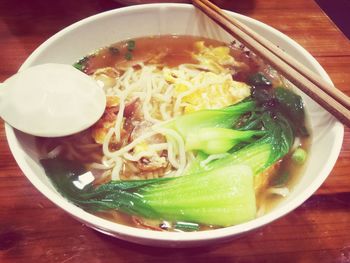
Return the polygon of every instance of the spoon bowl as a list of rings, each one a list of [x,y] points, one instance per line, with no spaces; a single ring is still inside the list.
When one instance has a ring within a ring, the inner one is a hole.
[[[100,118],[104,111],[106,103],[106,98],[103,89],[91,78],[70,65],[52,63],[48,63],[31,67],[25,70],[19,72],[5,81],[0,89],[0,116],[9,124],[15,128],[28,134],[45,137],[59,137],[73,134],[83,130],[91,126]]]

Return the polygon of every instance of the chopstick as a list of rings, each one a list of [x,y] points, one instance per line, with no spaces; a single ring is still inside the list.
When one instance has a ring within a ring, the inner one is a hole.
[[[305,66],[279,48],[274,44],[257,33],[234,18],[228,15],[222,10],[208,0],[193,0],[192,3],[215,22],[230,34],[266,61],[297,87],[314,100],[344,124],[350,127],[350,98],[345,94],[324,80]]]

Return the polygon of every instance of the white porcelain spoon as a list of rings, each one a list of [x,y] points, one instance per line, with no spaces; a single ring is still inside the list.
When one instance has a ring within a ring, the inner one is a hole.
[[[15,128],[28,134],[45,137],[59,137],[73,134],[83,130],[94,124],[102,115],[106,105],[106,98],[103,89],[97,85],[94,80],[80,71],[69,65],[49,63],[31,67],[25,70],[19,72],[8,79],[0,85],[0,115],[2,119]]]

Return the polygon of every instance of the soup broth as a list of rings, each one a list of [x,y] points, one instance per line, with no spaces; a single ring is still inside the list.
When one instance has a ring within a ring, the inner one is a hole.
[[[226,151],[208,150],[196,147],[188,151],[187,137],[181,136],[162,124],[183,116],[187,116],[205,110],[220,110],[247,101],[251,97],[261,99],[260,89],[268,95],[279,87],[291,88],[289,82],[243,46],[235,42],[227,44],[219,41],[200,37],[167,35],[146,37],[123,41],[100,49],[78,61],[74,66],[92,77],[105,91],[107,98],[107,106],[105,112],[99,121],[86,131],[71,136],[59,138],[37,138],[37,144],[42,158],[66,160],[77,163],[93,174],[93,179],[87,183],[94,188],[116,181],[155,180],[181,177],[191,173],[196,162],[204,167],[225,158],[236,151],[240,151],[252,142],[264,138],[267,128],[258,126],[261,132],[245,141],[240,141]],[[292,183],[302,171],[305,158],[297,164],[294,160],[294,153],[297,149],[307,153],[309,146],[310,136],[304,131],[299,133],[294,130],[296,138],[288,153],[254,177],[254,187],[256,207],[255,217],[267,212],[275,201],[288,195]],[[156,218],[139,215],[133,211],[129,213],[114,209],[98,209],[93,213],[109,220],[131,226],[162,231],[186,231],[211,229],[223,226],[198,222],[184,222],[163,216]],[[231,124],[239,130],[245,130],[245,124],[255,113],[246,113]],[[268,101],[262,106],[270,109],[279,98],[275,95]],[[83,180],[79,180],[80,188],[85,188]],[[179,206],[178,213],[185,211]]]

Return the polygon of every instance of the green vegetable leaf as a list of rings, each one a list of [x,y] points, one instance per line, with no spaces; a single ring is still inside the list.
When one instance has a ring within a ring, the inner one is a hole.
[[[264,135],[266,131],[240,131],[231,129],[211,127],[199,129],[197,133],[191,133],[185,138],[186,150],[200,150],[208,154],[215,154],[224,153],[228,151],[237,144],[241,142],[252,142],[256,137]]]
[[[256,213],[255,195],[252,171],[248,166],[229,164],[225,166],[195,174],[184,175],[172,181],[160,186],[149,185],[142,193],[146,203],[148,204],[167,220],[192,222],[210,225],[227,226],[237,224],[254,218]]]
[[[282,87],[279,87],[274,90],[274,95],[276,99],[279,102],[278,106],[280,110],[284,113],[286,117],[290,118],[292,124],[295,131],[300,134],[304,136],[308,135],[305,126],[305,114],[303,102],[301,97],[290,90]]]
[[[259,72],[248,77],[248,84],[256,88],[260,88],[258,89],[264,88],[268,88],[272,87],[272,83],[271,82],[263,73]]]
[[[226,157],[208,164],[205,168],[208,169],[212,169],[218,167],[227,165],[228,163],[235,164],[244,164],[250,166],[254,175],[258,175],[277,161],[285,156],[290,150],[294,141],[294,134],[290,124],[286,118],[279,114],[275,116],[268,112],[261,112],[256,114],[254,119],[247,118],[246,121],[260,121],[266,134],[261,138],[245,146]],[[249,126],[249,123],[241,123],[242,127]]]
[[[185,175],[181,177],[164,179],[143,180],[132,182],[118,181],[95,188],[90,185],[81,190],[75,187],[74,182],[79,174],[85,172],[83,168],[70,161],[55,159],[46,159],[41,162],[48,176],[62,195],[78,206],[91,211],[117,209],[126,213],[152,218],[157,218],[167,220],[199,223],[211,225],[226,226],[240,223],[254,218],[256,211],[255,197],[252,172],[248,166],[236,165],[231,165],[203,172]]]
[[[176,118],[171,121],[165,125],[165,127],[174,129],[178,132],[185,138],[191,134],[196,134],[200,129],[212,127],[219,128],[231,128],[234,124],[239,118],[243,114],[252,111],[256,106],[255,102],[251,101],[246,101],[239,103],[223,109],[207,110],[202,110],[189,114],[184,115]]]
[[[257,73],[249,77],[249,83],[253,86],[252,93],[252,97],[256,102],[261,111],[267,111],[273,114],[283,114],[284,118],[290,119],[289,123],[290,123],[294,131],[297,135],[304,136],[308,136],[308,132],[305,126],[305,112],[303,102],[301,96],[297,95],[290,89],[283,87],[272,88],[271,82],[261,73]]]

